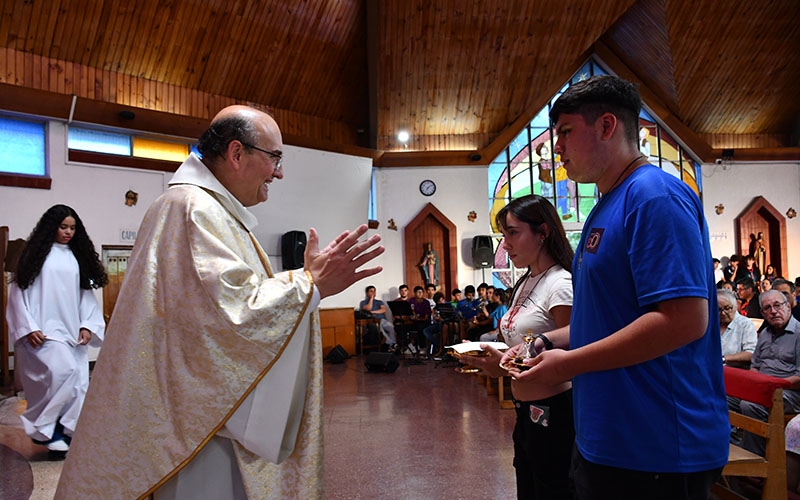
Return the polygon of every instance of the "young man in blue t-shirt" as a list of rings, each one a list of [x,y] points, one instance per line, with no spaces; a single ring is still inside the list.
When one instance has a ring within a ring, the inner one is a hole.
[[[519,380],[540,380],[548,385],[572,379],[576,435],[572,466],[576,493],[578,499],[704,499],[727,461],[729,426],[723,382],[719,325],[716,320],[717,302],[708,231],[700,199],[686,184],[647,162],[637,145],[641,99],[635,86],[614,76],[598,76],[570,86],[557,101],[549,114],[558,135],[554,153],[559,154],[571,180],[596,184],[602,197],[586,221],[573,266],[574,300],[570,326],[548,333],[533,343],[538,354],[530,371],[512,373]],[[516,354],[510,349],[503,361]]]

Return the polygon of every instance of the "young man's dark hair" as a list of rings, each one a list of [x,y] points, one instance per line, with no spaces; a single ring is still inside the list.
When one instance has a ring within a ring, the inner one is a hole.
[[[421,291],[423,292],[426,290],[421,286],[415,286],[413,290],[415,294],[417,291]]]
[[[472,285],[467,285],[464,290],[464,294],[467,295],[474,295],[476,291],[474,286]]]
[[[776,289],[774,288],[780,285],[788,285],[789,289],[793,295],[796,291],[796,285],[790,281],[783,278],[776,278],[776,279],[772,281],[772,289]]]
[[[375,286],[371,285],[369,285],[365,287],[365,294],[369,292],[371,289],[375,289]]]
[[[740,285],[744,288],[754,290],[756,289],[754,280],[750,277],[744,277],[737,281],[735,285]]]
[[[401,284],[398,288],[398,290],[408,289],[408,286],[405,284]]]
[[[574,84],[556,101],[551,110],[549,116],[552,123],[556,124],[561,114],[580,114],[587,124],[592,124],[603,114],[607,112],[613,113],[624,126],[626,139],[634,143],[638,143],[638,119],[642,104],[638,91],[637,85],[610,75],[598,75]]]

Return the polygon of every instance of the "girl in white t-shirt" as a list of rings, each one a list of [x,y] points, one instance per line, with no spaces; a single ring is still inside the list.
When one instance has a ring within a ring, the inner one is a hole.
[[[500,321],[499,329],[503,340],[515,351],[528,335],[536,338],[533,347],[540,349],[553,347],[545,333],[569,324],[572,305],[571,265],[574,253],[568,241],[556,210],[548,200],[538,195],[529,195],[512,201],[497,214],[496,223],[504,237],[502,244],[516,267],[527,268],[527,272],[516,284],[508,303],[509,310]],[[512,380],[512,389],[518,419],[513,435],[515,453],[514,466],[516,470],[518,498],[554,499],[571,498],[568,475],[574,436],[570,382],[547,387],[535,381],[522,383]],[[508,374],[499,364],[503,354],[485,345],[490,355],[486,357],[461,356],[461,362],[480,368],[486,374],[496,377]]]

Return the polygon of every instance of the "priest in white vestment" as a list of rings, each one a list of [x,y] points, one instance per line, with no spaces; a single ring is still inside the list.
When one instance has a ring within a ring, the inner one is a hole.
[[[320,251],[316,230],[310,229],[304,269],[273,274],[266,254],[250,232],[258,221],[245,207],[266,201],[271,181],[282,178],[282,139],[276,122],[266,114],[241,105],[222,109],[197,144],[203,160],[191,155],[176,172],[167,191],[152,204],[143,220],[85,404],[86,417],[81,419],[56,492],[56,499],[253,499],[323,498],[321,341],[316,307],[320,299],[339,292],[356,281],[381,271],[380,267],[356,270],[383,252],[377,235],[360,242],[367,225],[341,235]]]

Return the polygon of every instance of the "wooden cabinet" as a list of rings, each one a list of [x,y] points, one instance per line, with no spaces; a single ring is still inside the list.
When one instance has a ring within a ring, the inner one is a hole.
[[[330,308],[328,309],[319,309],[322,340],[323,357],[327,355],[337,344],[342,346],[350,355],[356,355],[355,327],[354,312],[354,308]]]

